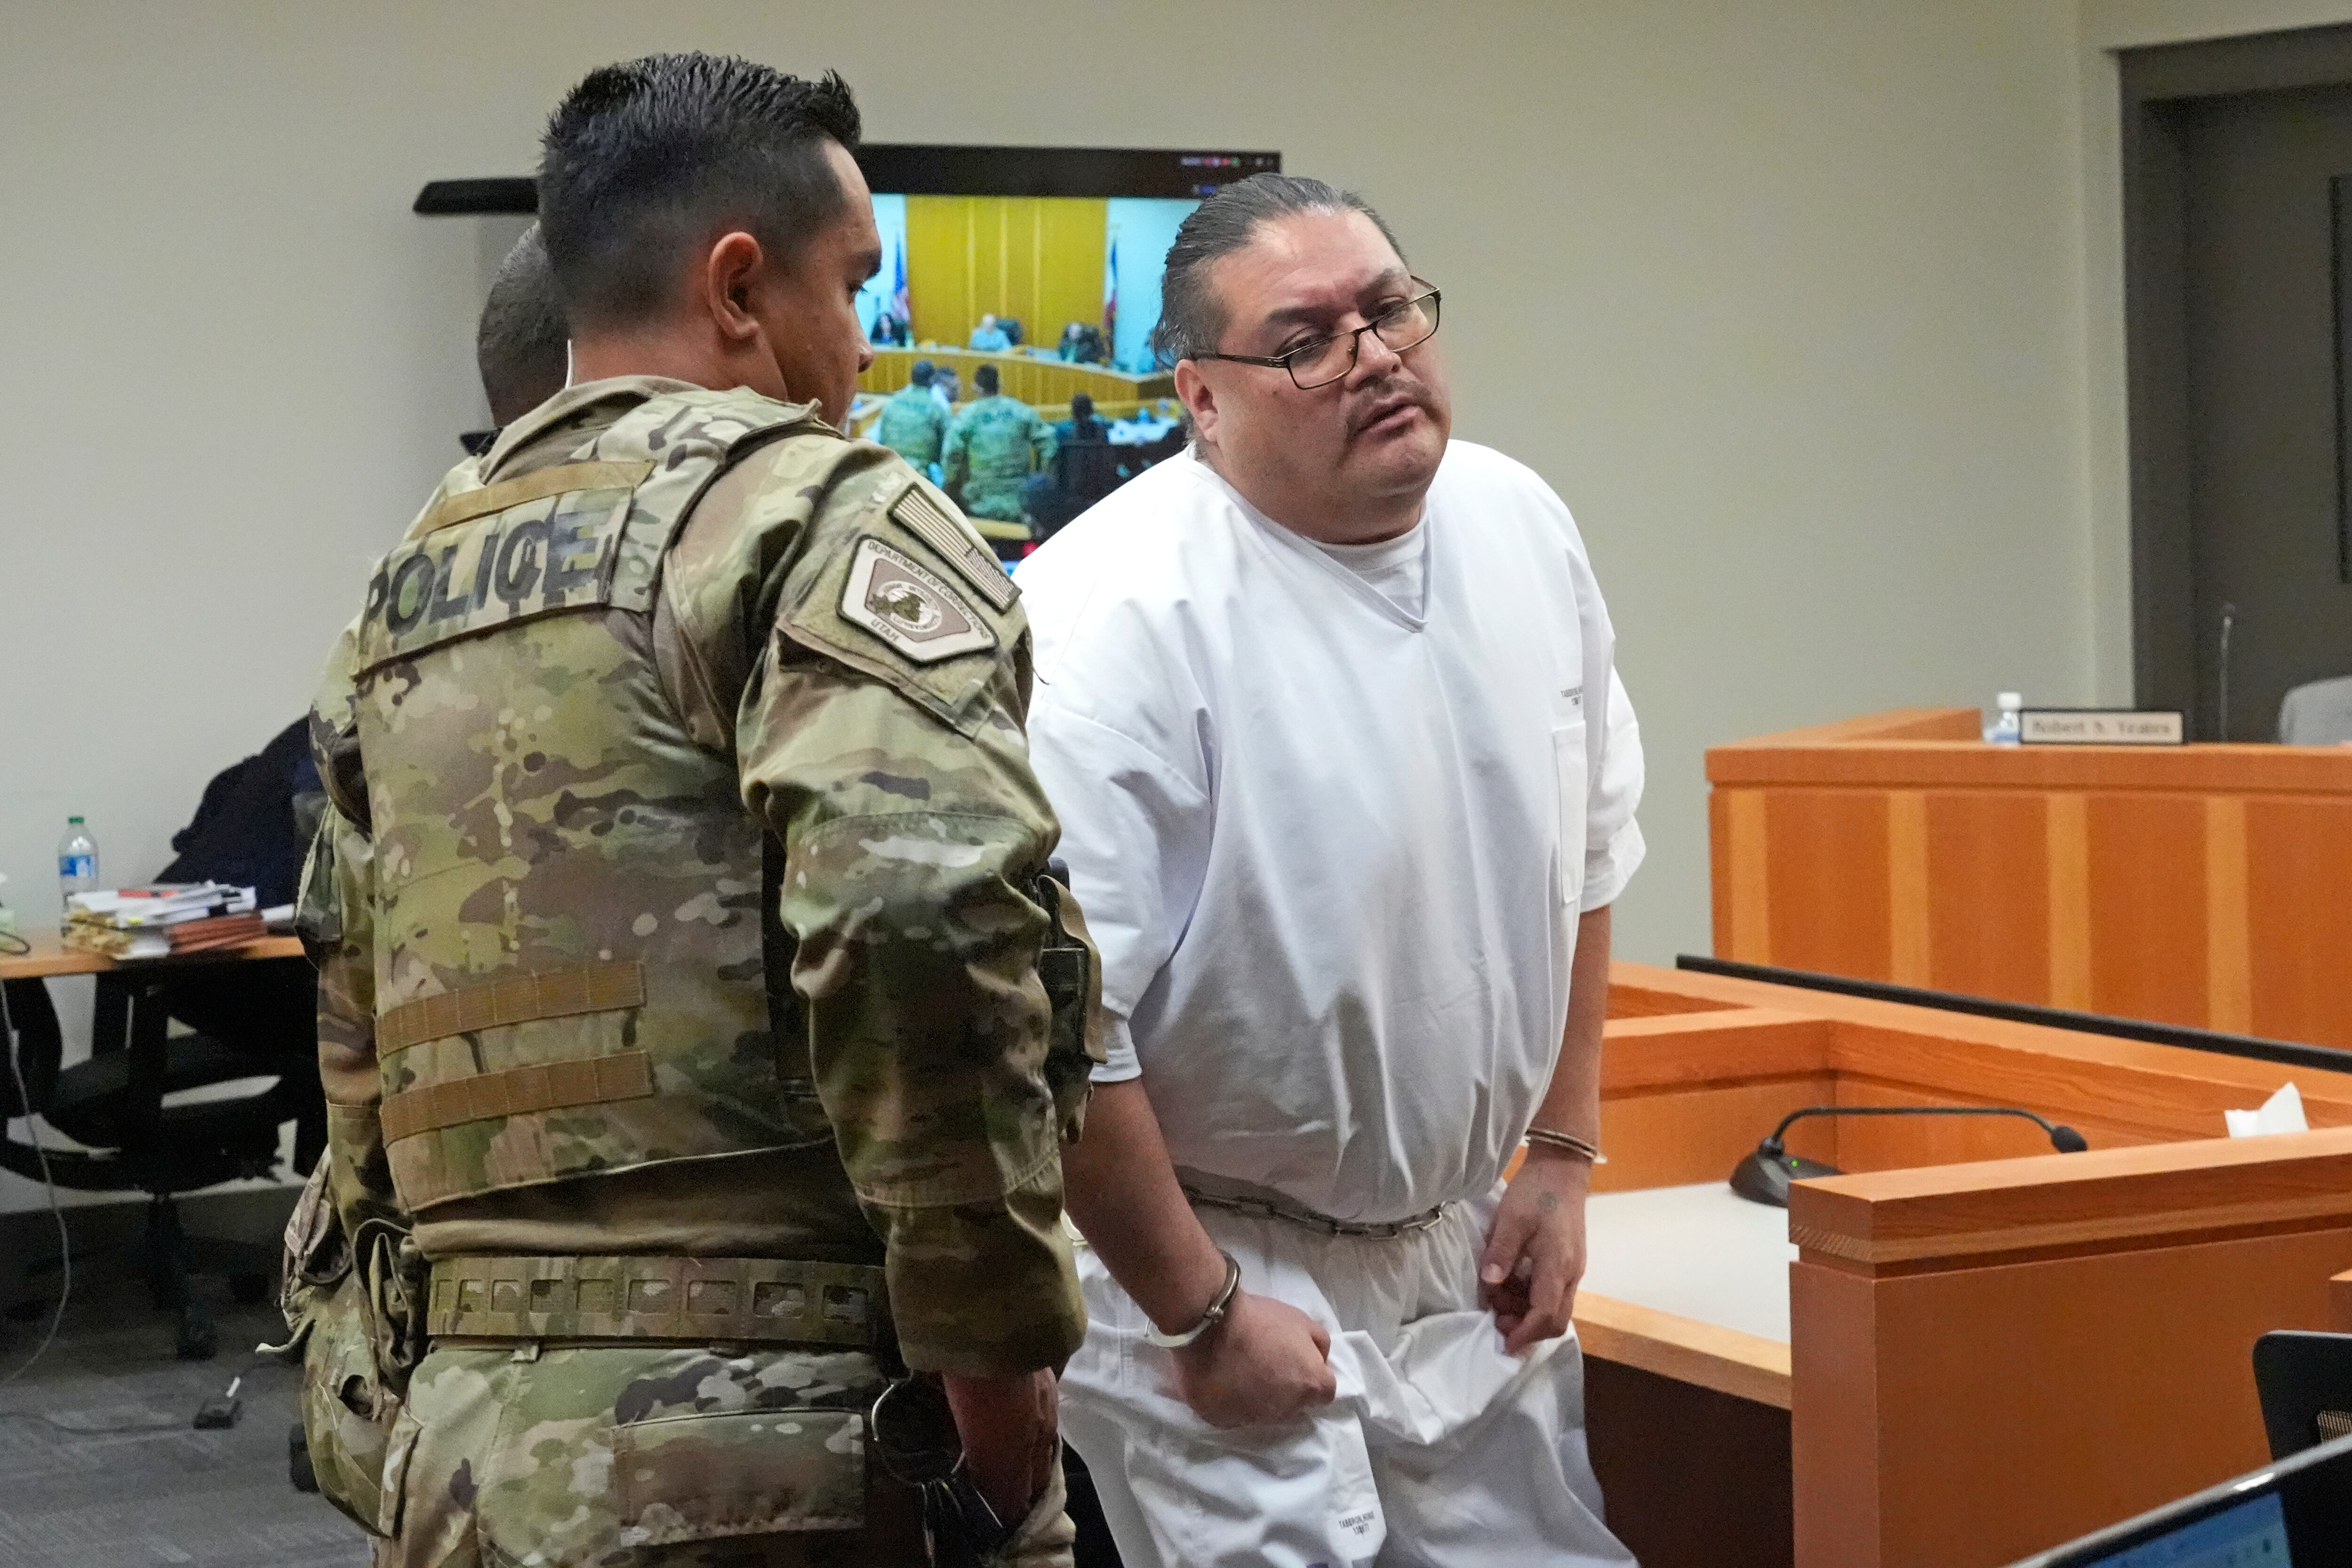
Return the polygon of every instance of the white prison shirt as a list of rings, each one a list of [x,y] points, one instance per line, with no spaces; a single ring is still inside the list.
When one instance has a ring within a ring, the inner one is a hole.
[[[1037,647],[1032,757],[1063,826],[1062,854],[1104,962],[1104,1002],[1116,1021],[1106,1081],[1149,1073],[1152,1104],[1179,1167],[1274,1189],[1318,1212],[1357,1221],[1400,1219],[1493,1186],[1547,1087],[1563,1030],[1577,913],[1612,902],[1643,854],[1634,810],[1643,776],[1635,718],[1612,669],[1612,630],[1580,537],[1563,503],[1527,468],[1486,447],[1450,444],[1426,502],[1423,615],[1412,616],[1318,547],[1266,519],[1189,452],[1127,483],[1028,559],[1018,574]]]

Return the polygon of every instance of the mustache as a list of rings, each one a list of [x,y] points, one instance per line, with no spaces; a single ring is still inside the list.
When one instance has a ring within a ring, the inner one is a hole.
[[[1399,374],[1363,392],[1346,416],[1346,430],[1350,438],[1403,406],[1417,406],[1433,418],[1438,415],[1434,397],[1425,384],[1411,375]]]

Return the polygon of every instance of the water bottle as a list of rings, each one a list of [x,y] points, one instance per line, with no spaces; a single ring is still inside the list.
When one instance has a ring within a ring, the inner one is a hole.
[[[100,866],[97,847],[80,816],[69,816],[67,832],[58,847],[58,868],[63,899],[69,900],[76,894],[94,890],[99,887]]]
[[[2021,716],[2022,698],[2019,692],[2000,692],[1997,698],[1998,713],[1994,721],[1984,732],[1984,739],[1990,743],[2002,745],[2019,745],[2021,742]]]

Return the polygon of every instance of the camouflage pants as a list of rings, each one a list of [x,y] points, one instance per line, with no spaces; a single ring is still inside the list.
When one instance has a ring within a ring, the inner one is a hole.
[[[925,1561],[914,1494],[866,1463],[866,1416],[885,1381],[876,1359],[866,1352],[768,1347],[730,1356],[707,1348],[604,1343],[546,1350],[526,1361],[508,1348],[434,1348],[415,1373],[385,1479],[401,1489],[399,1533],[379,1545],[376,1568],[904,1568]]]
[[[969,518],[1023,523],[1027,516],[1022,494],[1023,479],[988,480],[975,479],[966,481],[961,489],[961,507]]]

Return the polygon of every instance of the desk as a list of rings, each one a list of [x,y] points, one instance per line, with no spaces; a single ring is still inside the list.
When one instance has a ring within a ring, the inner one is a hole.
[[[133,974],[181,965],[303,956],[300,939],[290,935],[268,935],[255,941],[181,956],[124,962],[67,947],[56,933],[18,933],[31,943],[31,952],[20,956],[0,952],[0,982],[117,973]]]
[[[57,932],[24,933],[32,945],[28,954],[0,956],[0,982],[36,982],[89,974],[97,980],[91,1045],[94,1057],[128,1050],[128,1082],[134,1101],[161,1104],[167,1072],[169,1015],[162,991],[175,974],[224,963],[301,958],[304,951],[299,937],[269,934],[255,941],[184,955],[122,962],[65,946]],[[121,1167],[131,1185],[150,1173],[140,1163],[144,1152],[135,1141],[125,1153]],[[10,1145],[8,1166],[29,1179],[40,1179],[37,1166],[26,1167]]]
[[[123,962],[67,947],[56,932],[28,934],[32,951],[22,955],[0,955],[0,982],[37,982],[89,974],[97,980],[91,1045],[94,1057],[127,1050],[128,1085],[133,1102],[161,1106],[168,1068],[169,1015],[163,990],[175,975],[224,963],[301,958],[304,951],[298,937],[276,935],[186,955]],[[112,1185],[135,1184],[148,1175],[141,1140],[135,1139],[125,1148],[121,1167],[125,1180]],[[39,1169],[19,1159],[17,1146],[9,1145],[7,1166],[30,1179],[40,1179]]]
[[[963,403],[977,397],[972,372],[982,363],[998,367],[1002,392],[1042,411],[1058,410],[1055,416],[1066,416],[1067,405],[1075,393],[1087,392],[1103,417],[1122,416],[1146,403],[1174,395],[1172,372],[1129,373],[1097,364],[1082,364],[1016,352],[989,353],[950,348],[923,350],[890,347],[877,349],[875,361],[859,377],[860,391],[886,395],[908,384],[913,363],[923,359],[957,373]]]
[[[180,956],[121,962],[66,947],[55,932],[31,934],[29,953],[0,956],[0,980],[37,987],[44,981],[86,974],[95,977],[97,993],[91,1042],[93,1060],[58,1074],[63,1045],[45,1008],[39,1038],[19,1011],[25,1049],[36,1064],[22,1067],[31,1103],[69,1137],[97,1140],[95,1148],[40,1149],[0,1136],[0,1165],[26,1179],[81,1191],[143,1191],[151,1195],[141,1246],[149,1286],[159,1304],[177,1310],[179,1354],[202,1359],[214,1353],[216,1335],[205,1302],[188,1285],[191,1270],[226,1273],[241,1300],[259,1300],[278,1266],[275,1249],[248,1244],[201,1241],[184,1235],[171,1195],[240,1176],[259,1174],[274,1156],[280,1116],[295,1119],[315,1146],[324,1137],[324,1110],[311,1080],[307,1108],[284,1068],[255,1060],[249,1076],[277,1078],[278,1087],[237,1103],[253,1107],[243,1124],[205,1123],[205,1108],[165,1105],[174,1072],[166,994],[171,983],[226,963],[300,958],[299,940],[281,935]],[[225,1071],[216,1059],[184,1087],[202,1088],[247,1075],[241,1067]],[[80,1078],[79,1110],[98,1118],[86,1125],[65,1114],[73,1104],[56,1092]],[[100,1109],[119,1099],[119,1110]]]
[[[1693,1185],[1594,1194],[1588,1205],[1588,1266],[1582,1288],[1628,1305],[1696,1321],[1786,1346],[1791,1335],[1787,1267],[1796,1261],[1800,1251],[1789,1239],[1786,1212],[1741,1198],[1720,1181]],[[1675,1238],[1672,1247],[1658,1244],[1664,1236]]]
[[[2248,1357],[2266,1329],[2335,1327],[2334,1278],[2352,1270],[2352,1075],[1746,981],[1615,964],[1602,1058],[1601,1141],[1612,1161],[1595,1171],[1588,1281],[1575,1310],[1588,1370],[1589,1439],[1612,1515],[1647,1568],[1991,1568],[2262,1464],[2267,1454]],[[2024,1105],[2079,1128],[2092,1151],[2058,1156],[2032,1125],[2008,1119],[1817,1119],[1790,1129],[1790,1149],[1852,1173],[1795,1186],[1790,1211],[1739,1212],[1719,1184],[1782,1114],[1805,1105]],[[2223,1109],[2253,1106],[2289,1079],[2302,1089],[2313,1133],[2232,1142],[2220,1136]],[[1785,1266],[1786,1339],[1778,1338],[1769,1277]]]
[[[2352,1047],[2352,748],[2200,744],[2176,747],[2017,747],[1983,744],[1976,709],[1909,709],[1711,748],[1708,752],[1715,957],[2275,1038]]]

